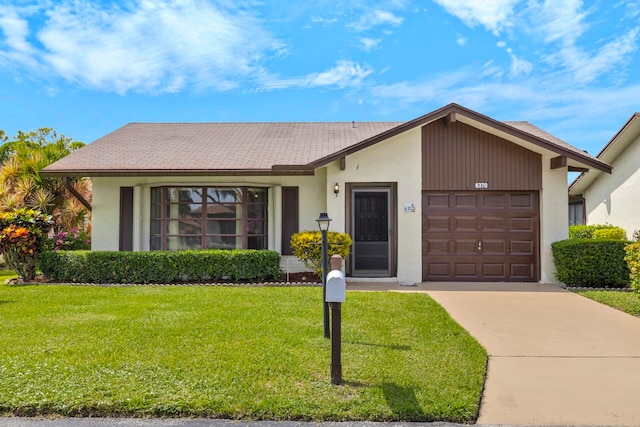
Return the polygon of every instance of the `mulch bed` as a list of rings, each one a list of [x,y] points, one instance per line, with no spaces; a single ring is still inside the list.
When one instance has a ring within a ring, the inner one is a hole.
[[[242,286],[265,287],[271,286],[274,287],[299,286],[317,286],[321,285],[321,280],[319,276],[312,272],[298,272],[286,274],[282,280],[273,280],[261,282],[210,282],[162,283],[137,284],[129,283],[106,284],[90,283],[63,283],[51,281],[42,275],[37,276],[33,281],[25,282],[17,278],[9,279],[4,283],[18,286],[31,285],[57,285],[62,284],[80,286],[218,286],[237,287]]]

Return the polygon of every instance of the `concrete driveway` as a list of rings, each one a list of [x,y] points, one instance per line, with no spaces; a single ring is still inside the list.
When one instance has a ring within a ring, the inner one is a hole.
[[[633,317],[552,285],[538,284],[475,283],[471,284],[445,283],[425,283],[413,288],[418,291],[425,291],[440,304],[487,349],[489,356],[488,372],[478,424],[640,426],[640,318]]]

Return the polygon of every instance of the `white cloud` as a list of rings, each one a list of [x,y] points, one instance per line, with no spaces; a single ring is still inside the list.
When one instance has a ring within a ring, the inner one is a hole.
[[[466,46],[467,42],[467,39],[465,37],[459,36],[458,36],[456,40],[456,43],[461,46]]]
[[[369,51],[378,46],[381,41],[381,39],[374,39],[370,38],[364,37],[359,39],[360,42],[363,50],[368,51]]]
[[[366,13],[355,22],[350,24],[349,27],[359,32],[368,30],[376,26],[385,25],[398,26],[402,24],[404,18],[396,16],[391,12],[384,10],[373,10],[373,11]]]
[[[276,54],[284,46],[261,27],[261,23],[249,14],[238,11],[221,9],[209,2],[198,0],[139,1],[129,9],[113,6],[109,9],[101,9],[99,4],[80,1],[66,0],[46,12],[46,20],[36,35],[42,47],[27,43],[26,19],[1,11],[3,32],[13,28],[19,30],[8,39],[6,48],[0,50],[0,58],[10,57],[14,66],[26,68],[43,76],[52,74],[66,80],[86,87],[123,94],[131,91],[143,93],[172,93],[186,88],[226,90],[235,87],[241,79],[249,79],[267,53]]]
[[[589,29],[587,18],[591,15],[585,8],[582,0],[545,1],[531,0],[527,10],[537,34],[541,34],[543,42],[551,47],[553,53],[543,56],[543,60],[555,67],[562,73],[568,74],[574,82],[583,85],[594,81],[604,76],[620,76],[621,70],[631,59],[631,55],[637,50],[637,41],[640,27],[627,29],[625,33],[612,38],[597,49],[588,50],[580,45],[580,39]]]
[[[497,47],[502,48],[506,47],[506,42],[502,41],[498,41],[496,44]]]
[[[536,0],[529,0],[528,12],[532,18],[536,33],[542,35],[545,42],[550,43],[556,41],[562,41],[566,43],[572,43],[580,37],[586,29],[587,26],[584,21],[588,14],[583,9],[583,0],[568,0],[552,1],[546,0],[543,2]]]
[[[474,27],[479,24],[498,36],[505,28],[510,28],[513,24],[513,7],[521,0],[433,0],[443,7],[448,13],[457,17],[466,25],[470,27]]]
[[[313,16],[312,15],[311,20],[313,23],[330,24],[336,23],[339,20],[336,18],[330,18],[330,19],[317,16]]]
[[[583,84],[592,82],[601,76],[613,72],[630,60],[630,54],[637,50],[637,43],[640,27],[636,27],[625,34],[617,38],[603,46],[592,55],[573,44],[567,44],[561,48],[557,54],[551,55],[547,58],[553,62],[558,62],[569,71],[570,71],[577,82]]]
[[[512,78],[525,77],[529,75],[533,69],[533,65],[529,62],[516,56],[510,48],[507,48],[506,51],[510,55],[511,61],[510,75]]]
[[[340,88],[354,88],[360,86],[363,80],[374,71],[369,67],[361,65],[357,62],[345,60],[342,60],[337,62],[333,68],[319,73],[311,73],[303,77],[284,79],[265,73],[261,77],[261,86],[262,90],[268,90],[289,88],[310,87],[328,87],[332,86]]]

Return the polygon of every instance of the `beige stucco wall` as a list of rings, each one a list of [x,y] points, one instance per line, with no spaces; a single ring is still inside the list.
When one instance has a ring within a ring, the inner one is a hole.
[[[545,283],[558,283],[555,277],[555,270],[551,248],[553,242],[566,239],[568,235],[568,209],[567,168],[550,169],[550,160],[558,155],[547,155],[542,156],[542,189],[540,193],[540,263],[541,273],[540,282]]]
[[[600,224],[607,223],[624,228],[627,233],[627,238],[631,240],[634,231],[640,229],[640,136],[628,145],[626,149],[612,162],[613,169],[611,174],[600,173],[597,179],[592,183],[583,196],[586,201],[586,224]]]
[[[416,128],[346,157],[346,170],[340,170],[339,161],[327,166],[327,212],[332,219],[331,230],[345,232],[347,227],[345,214],[347,200],[346,183],[397,183],[397,208],[396,213],[398,228],[397,279],[400,284],[413,284],[421,282],[422,277],[421,226],[421,128]],[[336,198],[331,189],[336,182],[340,185],[341,193]],[[415,207],[415,212],[404,212],[404,203],[412,203]]]

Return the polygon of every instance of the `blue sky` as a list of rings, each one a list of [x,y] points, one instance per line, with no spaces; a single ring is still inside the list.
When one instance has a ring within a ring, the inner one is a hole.
[[[57,0],[0,2],[0,127],[9,135],[48,126],[77,140],[89,142],[131,121],[405,121],[454,102],[500,120],[526,120],[595,155],[633,113],[640,110],[640,0],[421,0],[315,0],[137,0],[123,1]]]

